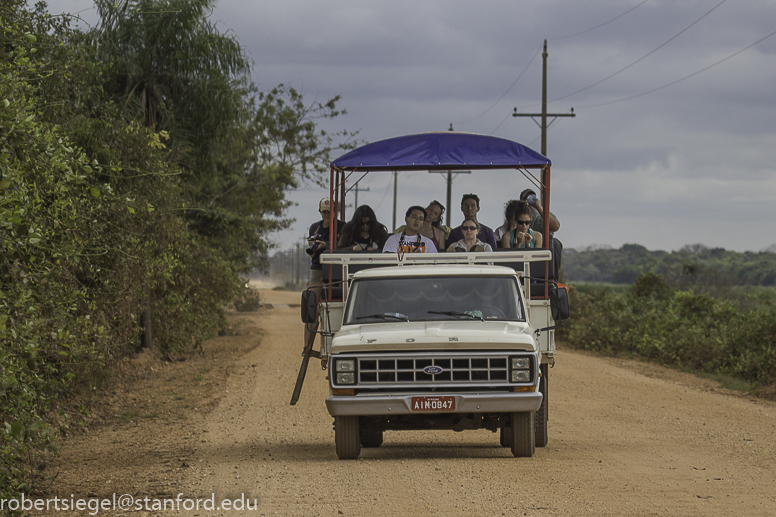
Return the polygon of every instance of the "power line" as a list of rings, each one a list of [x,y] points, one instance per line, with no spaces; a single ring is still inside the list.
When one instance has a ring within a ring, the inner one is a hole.
[[[744,48],[739,50],[728,56],[712,64],[674,81],[641,93],[626,97],[611,101],[583,106],[580,108],[589,108],[602,106],[612,104],[629,100],[649,94],[673,85],[695,76],[712,68],[734,57],[755,46],[765,40],[775,35],[776,35],[776,31],[774,31]]]
[[[628,14],[639,7],[645,3],[650,0],[643,0],[642,2],[631,8],[619,15],[607,21],[595,26],[577,33],[567,35],[560,37],[553,37],[547,38],[553,41],[557,41],[569,38],[578,36],[592,31],[602,27]]]
[[[467,124],[475,120],[486,113],[498,104],[511,90],[517,83],[526,71],[539,52],[542,48],[541,44],[540,46],[520,73],[514,81],[509,87],[492,105],[482,112],[476,116],[462,123],[463,124]]]
[[[502,120],[489,134],[489,135],[493,135],[503,124],[506,120],[510,118],[511,114],[512,113],[507,113],[507,114]]]
[[[724,3],[727,0],[721,0],[719,3],[689,25],[660,45],[635,61],[606,77],[588,86],[563,96],[551,100],[550,102],[554,102],[565,99],[587,90],[604,82],[614,77],[624,71],[635,65],[657,51],[669,43],[688,30]]]

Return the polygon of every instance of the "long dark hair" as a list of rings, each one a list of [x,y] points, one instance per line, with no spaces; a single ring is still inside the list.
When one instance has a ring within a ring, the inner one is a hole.
[[[387,228],[378,222],[372,208],[367,205],[361,205],[355,211],[350,221],[343,227],[338,248],[352,247],[354,243],[354,239],[360,235],[362,221],[365,217],[369,219],[369,235],[370,240],[376,242],[380,249],[388,238]]]
[[[505,220],[504,222],[505,226],[509,227],[511,222],[516,221],[517,215],[517,211],[521,201],[513,199],[505,203]]]
[[[508,228],[512,222],[516,223],[519,215],[528,215],[530,218],[532,215],[531,211],[526,201],[511,200],[507,202],[505,209],[505,224]]]
[[[444,205],[442,205],[440,201],[434,200],[427,206],[437,205],[440,209],[440,215],[438,220],[430,223],[432,226],[437,228],[442,229],[442,217],[444,214],[446,209]]]

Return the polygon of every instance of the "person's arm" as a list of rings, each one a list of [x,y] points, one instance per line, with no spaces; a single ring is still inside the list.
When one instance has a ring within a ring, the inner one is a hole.
[[[515,243],[517,248],[527,248],[529,244],[529,232],[517,232],[516,230]]]
[[[309,236],[307,240],[309,246],[315,246],[313,254],[315,254],[322,250],[326,246],[326,242],[319,239],[318,233],[321,228],[321,222],[312,224],[309,230]]]
[[[507,230],[503,235],[501,241],[501,247],[504,248],[510,248],[510,242],[511,230]]]
[[[534,248],[538,249],[542,247],[543,241],[543,237],[542,233],[538,232],[534,232],[533,236],[535,241],[535,245]]]
[[[560,227],[560,223],[559,221],[552,212],[550,212],[549,227],[550,232],[554,232],[558,231]],[[539,215],[543,217],[544,211],[543,207],[540,201],[537,198],[537,202],[532,206],[538,211]]]
[[[557,232],[560,228],[560,223],[558,219],[553,215],[555,214],[550,213],[550,223],[549,227],[551,232]]]

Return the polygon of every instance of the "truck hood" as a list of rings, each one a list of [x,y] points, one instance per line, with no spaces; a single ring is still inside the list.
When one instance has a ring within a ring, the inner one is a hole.
[[[334,354],[367,351],[440,350],[493,350],[502,349],[536,351],[536,342],[527,323],[506,322],[452,321],[440,322],[398,322],[344,326],[334,336],[330,353]]]

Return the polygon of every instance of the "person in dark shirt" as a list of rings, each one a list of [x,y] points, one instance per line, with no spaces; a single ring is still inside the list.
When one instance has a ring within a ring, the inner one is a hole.
[[[520,195],[520,200],[527,203],[531,212],[531,229],[535,232],[543,232],[544,230],[543,215],[544,209],[541,203],[541,199],[537,197],[536,193],[530,188],[522,191]],[[549,224],[550,236],[551,236],[560,229],[560,223],[554,213],[550,212]]]
[[[350,221],[343,227],[338,245],[338,249],[344,250],[361,251],[381,250],[389,235],[385,226],[377,221],[374,211],[367,205],[362,205],[356,209]]]
[[[322,267],[319,260],[321,253],[327,248],[330,233],[329,230],[331,207],[331,203],[329,198],[323,198],[319,203],[319,213],[323,216],[321,220],[314,223],[310,226],[308,234],[308,247],[306,251],[311,258],[311,270],[309,286],[313,286],[322,283]],[[335,233],[335,237],[338,241],[345,223],[341,220],[337,220],[337,228]]]
[[[310,273],[308,288],[312,290],[316,293],[316,299],[320,301],[323,282],[323,275],[322,266],[319,260],[321,254],[328,246],[330,234],[329,230],[330,226],[331,202],[328,197],[320,200],[319,205],[319,209],[322,219],[312,224],[309,229],[308,236],[308,247],[306,251],[311,258]],[[305,345],[311,334],[317,330],[317,320],[316,323],[305,325]],[[335,239],[339,240],[341,231],[345,224],[344,221],[336,220],[336,226]]]
[[[478,221],[476,216],[480,209],[479,197],[474,194],[466,194],[462,197],[461,210],[465,218],[473,217],[478,223],[480,227],[477,237],[481,242],[489,244],[493,250],[497,248],[496,239],[492,229],[483,224]],[[447,239],[446,244],[448,247],[464,238],[461,225],[451,231]]]

